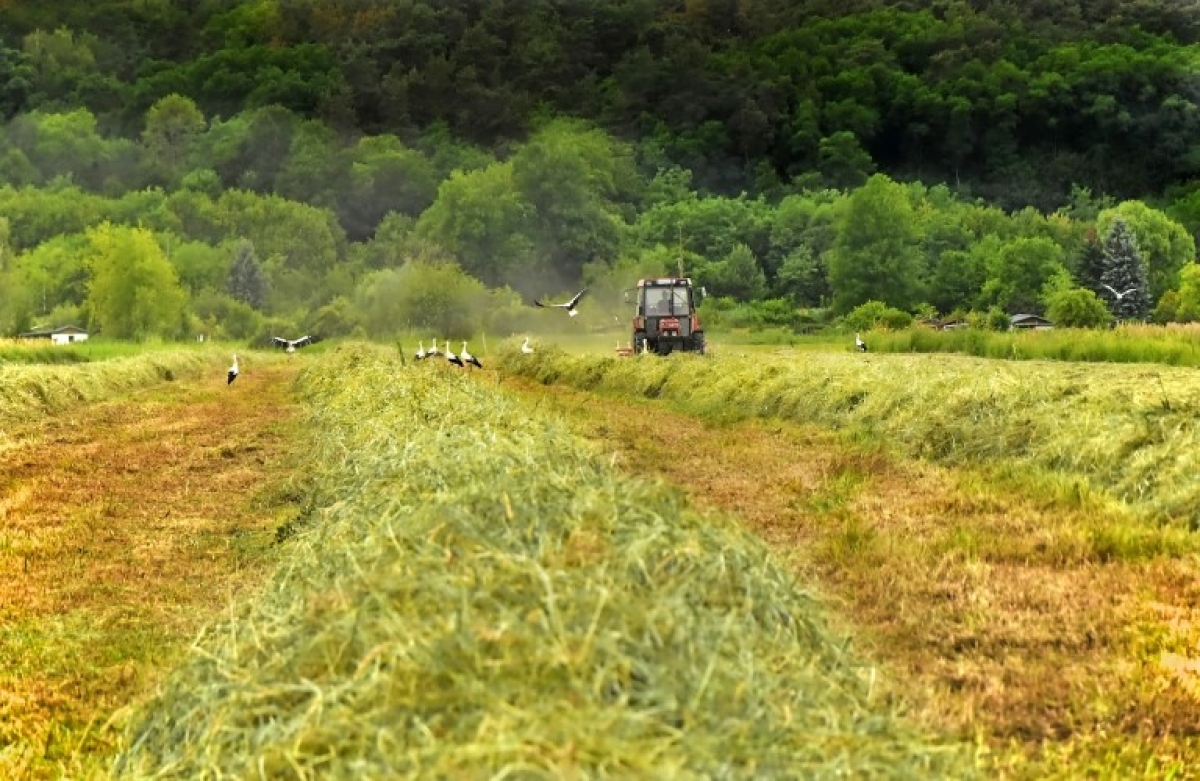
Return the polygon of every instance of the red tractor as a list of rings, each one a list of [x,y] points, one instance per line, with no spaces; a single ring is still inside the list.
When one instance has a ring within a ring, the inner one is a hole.
[[[643,278],[631,292],[636,292],[636,309],[633,319],[632,351],[636,354],[650,352],[665,355],[677,351],[705,353],[705,338],[696,309],[698,305],[697,294],[702,296],[704,291],[693,286],[691,278]]]

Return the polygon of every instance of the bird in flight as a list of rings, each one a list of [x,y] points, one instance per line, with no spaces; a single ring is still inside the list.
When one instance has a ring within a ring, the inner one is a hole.
[[[459,356],[460,359],[463,364],[471,364],[478,368],[482,368],[482,366],[478,359],[467,351],[467,342],[463,340]]]
[[[522,345],[521,346],[521,352],[524,354],[532,354],[534,351],[530,344],[529,337],[526,336]]]
[[[1118,301],[1122,300],[1125,296],[1137,291],[1139,287],[1132,287],[1123,291],[1118,291],[1114,288],[1106,283],[1101,282],[1102,286],[1109,290]]]
[[[296,348],[305,346],[314,342],[314,338],[308,334],[297,339],[291,340],[279,337],[272,337],[273,344],[278,347],[285,348],[287,353],[291,353],[295,352]]]
[[[867,352],[867,346],[865,342],[861,339],[861,335],[858,333],[856,333],[856,338],[855,342],[857,350],[861,352]]]
[[[567,302],[554,304],[546,303],[539,300],[535,300],[535,305],[544,308],[564,308],[570,317],[574,317],[578,314],[577,307],[579,302],[586,292],[588,288],[584,288]]]
[[[239,374],[239,368],[236,354],[234,354],[232,364],[229,368],[227,374],[227,385],[231,385]]]

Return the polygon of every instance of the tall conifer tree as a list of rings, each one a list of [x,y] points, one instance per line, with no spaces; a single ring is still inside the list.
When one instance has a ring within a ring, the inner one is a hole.
[[[1100,288],[1097,292],[1108,305],[1111,312],[1120,320],[1143,319],[1149,314],[1150,302],[1146,265],[1138,248],[1136,240],[1123,219],[1116,219],[1103,242],[1103,269],[1100,275]]]
[[[267,293],[267,283],[252,244],[248,241],[242,241],[237,246],[230,271],[228,284],[230,295],[234,298],[247,304],[260,311],[265,306]]]

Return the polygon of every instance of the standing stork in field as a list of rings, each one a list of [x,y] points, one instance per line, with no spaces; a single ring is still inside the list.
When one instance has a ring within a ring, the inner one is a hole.
[[[467,343],[464,339],[459,355],[460,360],[465,364],[470,364],[481,369],[482,366],[478,359],[467,351]]]
[[[535,305],[544,308],[562,308],[566,310],[568,315],[573,318],[578,314],[577,309],[578,304],[588,289],[586,287],[567,302],[555,304],[545,303],[539,300],[535,300]]]
[[[421,341],[417,350],[414,357],[417,361],[426,359],[426,352],[423,346],[423,341]]]
[[[523,343],[520,348],[522,353],[527,355],[533,353],[534,351],[530,344],[529,336],[526,336]]]
[[[438,356],[442,354],[437,345],[437,340],[431,340],[431,346],[427,352],[426,357],[430,358]]]
[[[463,364],[462,359],[451,351],[448,340],[445,341],[445,354],[448,361],[462,368]]]
[[[233,361],[227,372],[227,386],[232,384],[239,374],[239,368],[237,356],[234,353],[233,357]]]
[[[867,352],[867,346],[865,342],[861,339],[861,335],[858,333],[856,333],[855,343],[857,351],[862,352]]]

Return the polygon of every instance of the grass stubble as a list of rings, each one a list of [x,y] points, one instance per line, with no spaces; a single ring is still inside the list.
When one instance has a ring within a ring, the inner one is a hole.
[[[989,747],[989,773],[1010,777],[1191,778],[1200,763],[1200,601],[1193,481],[1187,479],[1193,452],[1191,417],[1200,388],[1187,372],[1128,367],[989,364],[975,359],[931,360],[926,356],[851,356],[780,352],[769,360],[729,357],[618,360],[551,353],[502,359],[516,375],[505,382],[607,447],[624,470],[681,485],[701,505],[735,514],[829,598],[892,674],[884,677],[930,729],[945,729]]]
[[[255,360],[233,388],[225,387],[223,353],[149,354],[74,367],[15,367],[21,381],[0,403],[5,435],[0,456],[0,776],[7,778],[106,778],[133,703],[147,695],[182,654],[201,625],[226,608],[233,596],[261,581],[269,561],[274,529],[296,512],[287,495],[287,444],[293,440],[297,407],[286,391],[295,368],[277,359]]]

